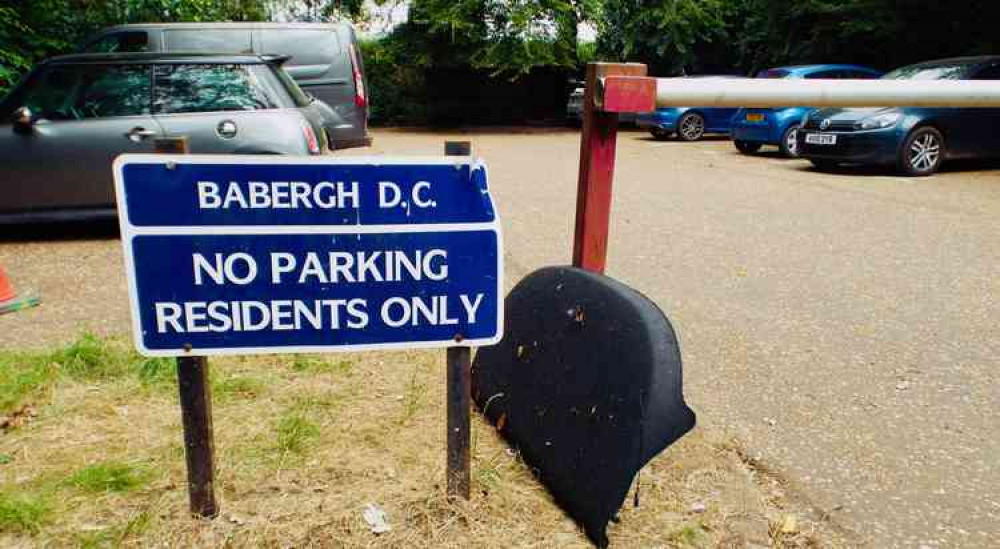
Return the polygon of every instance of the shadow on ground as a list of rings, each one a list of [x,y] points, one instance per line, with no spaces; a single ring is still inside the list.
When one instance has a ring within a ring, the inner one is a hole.
[[[0,242],[25,242],[115,239],[119,238],[119,228],[117,220],[108,220],[106,221],[70,222],[48,223],[35,223],[0,226]]]
[[[799,171],[818,173],[829,173],[859,176],[894,176],[899,175],[892,166],[863,165],[845,165],[830,169],[820,170],[807,162],[796,167]],[[940,173],[966,173],[992,171],[1000,169],[1000,159],[967,159],[946,162],[941,168]]]

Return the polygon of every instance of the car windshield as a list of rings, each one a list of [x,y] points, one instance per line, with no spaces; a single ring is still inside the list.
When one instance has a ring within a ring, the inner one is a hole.
[[[756,78],[763,78],[778,79],[787,77],[790,73],[789,71],[781,69],[768,69],[762,71],[757,74]]]
[[[916,65],[899,68],[886,74],[881,78],[886,79],[925,80],[956,80],[965,78],[969,71],[970,65],[966,63],[954,63],[956,64],[926,65]]]
[[[272,71],[277,77],[283,87],[298,107],[303,107],[309,105],[312,100],[298,85],[290,75],[280,66],[276,65],[271,65]]]

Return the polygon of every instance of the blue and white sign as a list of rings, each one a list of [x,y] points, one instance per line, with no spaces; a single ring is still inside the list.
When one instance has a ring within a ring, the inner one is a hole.
[[[154,356],[312,352],[495,344],[502,337],[502,243],[497,215],[488,189],[486,166],[468,157],[387,158],[317,158],[196,155],[122,155],[113,164],[136,346],[143,355]]]

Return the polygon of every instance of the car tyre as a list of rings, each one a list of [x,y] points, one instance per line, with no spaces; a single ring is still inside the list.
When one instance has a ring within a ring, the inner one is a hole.
[[[678,137],[683,141],[691,142],[699,140],[704,136],[705,130],[705,120],[703,116],[697,113],[685,113],[679,120],[677,124],[678,131],[677,132]]]
[[[799,158],[799,152],[797,138],[798,131],[800,126],[797,124],[793,124],[786,129],[779,144],[780,154],[786,158]]]
[[[898,154],[897,168],[900,173],[907,176],[930,176],[938,171],[945,155],[945,144],[943,135],[935,128],[928,126],[923,126],[912,130],[905,140]]]
[[[672,134],[670,131],[662,129],[657,128],[650,130],[650,133],[654,139],[659,140],[665,140],[669,138]]]
[[[734,140],[734,145],[737,150],[741,153],[747,155],[756,153],[762,148],[762,144],[758,142],[745,141],[741,140]]]

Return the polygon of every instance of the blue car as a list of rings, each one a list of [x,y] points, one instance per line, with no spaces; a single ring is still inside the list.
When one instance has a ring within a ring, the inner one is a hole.
[[[738,109],[734,108],[708,107],[667,107],[660,108],[653,112],[641,113],[636,116],[636,125],[640,128],[648,130],[653,137],[660,140],[666,139],[676,133],[677,137],[684,141],[696,141],[700,139],[707,133],[729,134],[731,122]],[[737,78],[735,77],[714,77],[710,78]]]
[[[798,156],[797,130],[804,115],[814,109],[807,107],[788,107],[784,108],[751,108],[739,109],[734,116],[731,134],[735,146],[741,153],[750,154],[758,152],[763,145],[777,145],[783,156],[790,158]],[[882,73],[873,69],[851,65],[824,64],[781,67],[764,70],[758,74],[756,78],[851,79],[874,79],[880,77]]]
[[[800,154],[820,169],[829,169],[841,164],[893,165],[901,175],[920,176],[934,174],[946,159],[1000,157],[1000,108],[873,108],[830,108],[814,111],[805,119],[798,137]],[[946,59],[922,63],[897,69],[885,75],[884,79],[935,80],[1000,80],[1000,55]]]

